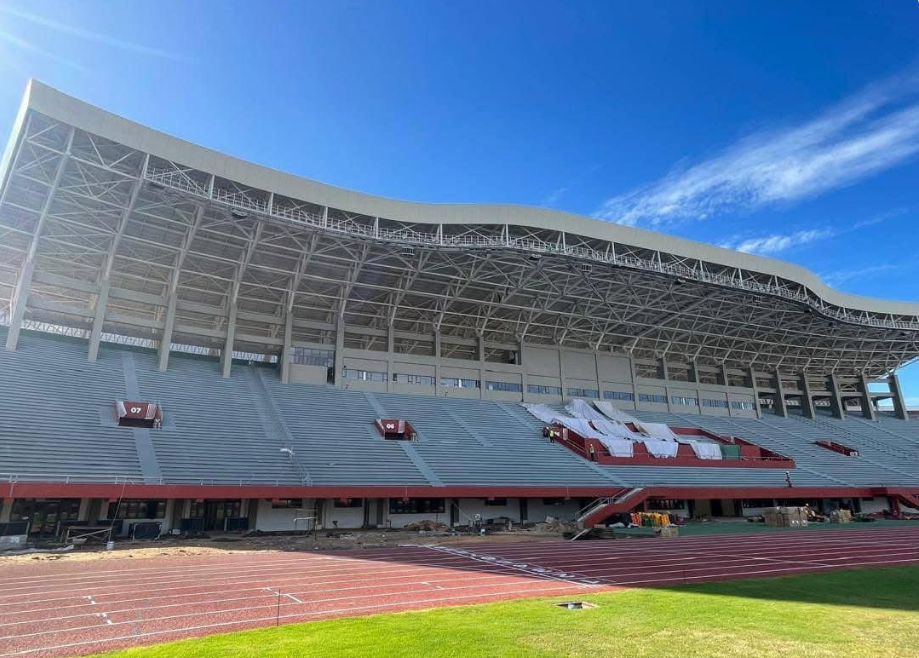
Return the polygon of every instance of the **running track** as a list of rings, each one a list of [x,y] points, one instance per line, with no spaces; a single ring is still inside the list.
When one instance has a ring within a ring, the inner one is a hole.
[[[790,532],[669,539],[455,545],[432,547],[413,546],[326,553],[266,553],[26,564],[0,569],[0,656],[68,656],[262,626],[319,619],[549,595],[571,596],[623,587],[665,585],[832,570],[857,567],[919,564],[919,531],[919,527]]]

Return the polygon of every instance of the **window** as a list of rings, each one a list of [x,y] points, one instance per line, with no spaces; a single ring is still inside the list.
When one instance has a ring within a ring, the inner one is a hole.
[[[505,382],[487,381],[486,384],[487,390],[492,391],[517,392],[522,392],[522,387],[520,383]]]
[[[241,504],[239,500],[232,500],[228,501],[224,501],[192,502],[189,518],[205,518],[207,511],[212,512],[215,519],[219,521],[225,518],[236,518],[240,517]]]
[[[685,509],[685,500],[667,499],[652,499],[648,501],[648,508],[654,510],[661,510],[668,511],[681,510]]]
[[[635,396],[630,392],[611,391],[603,391],[603,398],[606,400],[616,400],[633,401]]]
[[[303,509],[303,499],[271,499],[271,509]]]
[[[744,401],[732,400],[730,404],[731,408],[741,410],[752,410],[753,406],[752,402]]]
[[[563,498],[543,498],[542,502],[544,506],[560,506],[564,505],[565,501]]]
[[[671,400],[672,404],[678,405],[691,406],[697,406],[698,402],[696,398],[692,397],[678,396],[671,396]]]
[[[468,388],[479,388],[480,382],[474,379],[453,378],[445,377],[441,377],[441,386],[445,387]]]
[[[120,507],[117,501],[108,503],[107,519],[152,519],[165,518],[166,512],[166,500],[141,500],[125,499],[120,502]]]
[[[359,498],[353,498],[351,499],[335,499],[333,502],[333,508],[359,508],[363,506],[363,499]]]
[[[599,394],[598,390],[593,389],[581,388],[568,388],[568,395],[572,397],[578,397],[599,399]]]
[[[352,380],[376,382],[384,382],[387,380],[387,376],[385,372],[379,372],[360,370],[347,368],[343,368],[343,376],[345,379]]]
[[[409,500],[395,499],[390,499],[389,504],[389,514],[442,514],[445,510],[444,500],[440,498],[418,498]]]
[[[666,396],[657,394],[651,394],[639,393],[639,402],[651,403],[658,404],[667,404]]]
[[[728,404],[726,400],[716,399],[706,399],[702,398],[702,406],[712,408],[727,408]]]
[[[291,363],[295,364],[328,367],[334,367],[334,351],[321,349],[294,347],[291,351]]]
[[[534,394],[545,395],[561,396],[561,388],[556,386],[552,386],[528,384],[527,389],[528,393]]]
[[[507,506],[507,498],[494,498],[492,499],[485,499],[485,505],[487,506],[502,507]]]
[[[759,508],[763,508],[772,507],[774,502],[772,499],[745,499],[741,501],[742,506],[744,509]]]
[[[393,381],[399,383],[428,386],[434,386],[435,380],[433,376],[410,374],[395,373],[393,376]]]

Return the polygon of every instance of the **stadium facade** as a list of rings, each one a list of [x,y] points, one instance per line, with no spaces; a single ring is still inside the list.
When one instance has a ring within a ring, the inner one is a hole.
[[[191,521],[287,530],[295,517],[344,526],[397,524],[433,516],[459,523],[477,514],[521,520],[572,514],[593,500],[606,513],[648,505],[698,514],[743,513],[777,499],[851,501],[870,509],[914,503],[919,486],[919,429],[910,422],[895,370],[919,356],[919,304],[863,298],[832,290],[811,272],[790,264],[574,215],[518,206],[408,203],[364,195],[283,174],[170,137],[31,82],[0,166],[0,316],[5,344],[0,382],[7,400],[0,409],[0,476],[6,488],[0,523],[39,519],[90,524],[130,508],[171,528]],[[547,443],[521,402],[561,408],[575,399],[607,401],[634,418],[762,447],[760,456],[714,467],[694,459],[602,461],[582,443]],[[119,427],[111,409],[125,401],[161,404],[162,416],[155,427]],[[412,441],[386,441],[374,427],[379,419],[406,420],[416,429]]]

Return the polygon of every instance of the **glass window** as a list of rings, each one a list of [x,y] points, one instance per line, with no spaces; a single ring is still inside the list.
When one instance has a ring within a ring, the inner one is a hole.
[[[126,499],[119,502],[110,502],[108,506],[107,519],[154,519],[165,518],[166,512],[166,500],[161,500]]]
[[[441,386],[446,387],[469,388],[479,388],[480,384],[479,380],[471,379],[455,378],[441,377]]]
[[[444,500],[440,498],[417,498],[408,500],[396,499],[389,499],[389,514],[442,514],[445,510]]]
[[[334,351],[321,349],[294,347],[291,351],[291,363],[305,365],[310,365],[326,367],[334,367]]]
[[[303,498],[299,499],[273,499],[271,502],[272,509],[303,509]]]
[[[343,368],[343,376],[345,379],[362,381],[381,382],[385,382],[387,378],[386,373],[382,372],[378,372],[361,370],[348,368]]]
[[[696,398],[692,397],[678,396],[671,396],[671,400],[672,404],[678,405],[691,406],[697,406],[698,402]]]
[[[753,406],[752,402],[744,401],[732,400],[730,404],[732,409],[747,410],[752,410]]]
[[[435,381],[434,377],[430,376],[411,374],[395,373],[393,376],[393,380],[398,383],[429,386],[433,386]]]
[[[712,408],[727,408],[728,404],[726,400],[718,399],[706,399],[702,398],[702,406]]]
[[[606,400],[616,400],[633,401],[634,397],[631,392],[611,391],[603,391],[603,398]]]
[[[517,392],[522,392],[522,385],[518,383],[488,381],[486,383],[487,390],[494,391]]]
[[[598,390],[594,389],[580,388],[568,388],[568,395],[572,397],[577,397],[590,398],[599,399],[599,394]]]
[[[639,393],[639,402],[653,403],[658,404],[666,404],[666,396],[658,394],[651,394]]]
[[[527,389],[528,393],[535,394],[546,395],[561,396],[561,387],[551,386],[528,384]]]

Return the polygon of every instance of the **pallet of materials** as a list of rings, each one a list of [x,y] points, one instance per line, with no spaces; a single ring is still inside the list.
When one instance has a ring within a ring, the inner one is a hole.
[[[808,525],[807,515],[805,510],[801,507],[773,507],[764,509],[765,524],[769,527],[802,527]]]

